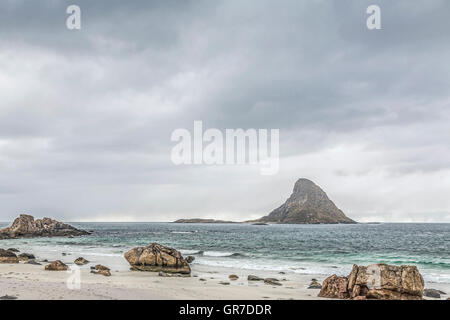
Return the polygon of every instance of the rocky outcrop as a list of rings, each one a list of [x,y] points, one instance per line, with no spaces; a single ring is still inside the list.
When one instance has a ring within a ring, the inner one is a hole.
[[[439,299],[441,298],[441,294],[446,294],[445,292],[435,289],[424,289],[424,296],[433,298],[437,298]]]
[[[68,266],[59,260],[57,260],[45,266],[45,270],[50,271],[64,271],[68,270]]]
[[[415,300],[422,299],[424,288],[424,281],[416,266],[395,266],[384,264],[374,264],[376,265],[362,266],[354,265],[350,274],[348,277],[340,277],[333,275],[324,280],[319,297],[347,299],[365,299],[402,300]]]
[[[13,263],[19,263],[19,260],[17,256],[14,252],[8,250],[0,249],[0,263],[4,263],[8,264]]]
[[[86,231],[77,229],[67,224],[48,218],[39,219],[35,220],[33,216],[23,214],[16,218],[11,226],[0,230],[0,239],[28,238],[31,237],[44,237],[67,236],[74,236],[89,235],[90,233]]]
[[[349,218],[331,201],[323,190],[313,182],[307,179],[302,178],[296,182],[292,193],[285,203],[278,208],[272,211],[269,215],[249,222],[297,224],[347,224],[356,222]]]
[[[178,251],[172,248],[166,247],[156,243],[153,243],[146,247],[137,247],[126,252],[124,256],[131,266],[131,270],[142,271],[162,272],[173,273],[190,274],[191,270],[188,263],[186,261]]]

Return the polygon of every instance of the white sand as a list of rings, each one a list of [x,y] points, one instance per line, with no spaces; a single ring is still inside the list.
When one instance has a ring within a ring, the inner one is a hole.
[[[107,277],[100,275],[91,274],[88,266],[81,267],[80,277],[80,289],[69,289],[66,283],[71,274],[64,271],[44,271],[44,264],[39,266],[19,263],[21,264],[0,264],[0,296],[7,295],[15,296],[21,299],[159,299],[229,299],[233,300],[254,299],[260,300],[267,299],[317,299],[318,289],[306,289],[311,280],[315,278],[322,282],[326,276],[320,275],[302,275],[293,273],[281,274],[276,272],[240,270],[225,268],[214,268],[197,265],[192,266],[192,277],[161,277],[154,273],[147,272],[117,271],[112,270],[112,277]],[[262,282],[249,282],[246,277],[251,274],[264,277],[272,277],[280,280],[282,286],[267,285]],[[430,287],[448,292],[450,291],[450,285],[433,283]],[[239,280],[231,281],[227,278],[231,273],[239,276]],[[221,281],[229,282],[229,285],[221,285]]]
[[[123,271],[117,272],[112,269],[112,277],[107,277],[90,273],[89,267],[82,267],[81,272],[81,284],[79,290],[71,290],[67,287],[66,280],[70,277],[70,273],[63,271],[44,271],[44,264],[39,266],[19,263],[21,264],[0,264],[0,296],[7,295],[15,296],[21,299],[234,299],[238,300],[247,299],[317,299],[318,289],[306,289],[314,275],[281,274],[268,272],[258,272],[217,268],[211,269],[203,266],[193,265],[192,277],[160,277],[156,273],[144,272]],[[262,282],[248,282],[247,277],[250,273],[262,277],[271,277],[279,279],[283,286],[278,286],[267,285]],[[240,278],[235,281],[230,281],[227,276],[231,274],[237,274]],[[229,282],[229,285],[221,285],[221,281]],[[323,276],[316,276],[319,281],[323,281]]]

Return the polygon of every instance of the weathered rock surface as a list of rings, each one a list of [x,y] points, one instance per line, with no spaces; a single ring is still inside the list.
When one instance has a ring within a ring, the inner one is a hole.
[[[105,276],[111,276],[111,273],[109,268],[105,266],[99,264],[92,268],[91,273],[95,274],[99,274]]]
[[[8,250],[0,249],[0,263],[4,263],[8,264],[11,263],[19,263],[19,260],[17,256],[14,252]]]
[[[313,182],[307,179],[302,178],[296,182],[292,193],[285,203],[278,208],[272,211],[269,215],[252,222],[298,224],[347,224],[356,222],[349,218],[331,201],[323,190]]]
[[[19,261],[23,261],[34,260],[35,258],[36,257],[32,254],[26,253],[22,253],[18,255],[18,257]]]
[[[250,281],[263,281],[264,279],[260,277],[253,275],[248,275],[247,280]]]
[[[441,298],[441,294],[445,294],[445,292],[435,289],[424,289],[424,296],[434,298]]]
[[[77,265],[84,265],[88,263],[89,263],[89,261],[82,257],[77,258],[74,262]]]
[[[274,278],[265,278],[264,281],[265,284],[271,285],[280,286],[282,285],[279,281],[278,279]]]
[[[190,274],[191,270],[188,263],[177,250],[155,243],[153,243],[146,247],[137,247],[126,252],[124,256],[131,266],[131,270],[142,271],[162,272],[173,273]]]
[[[11,226],[0,230],[0,239],[9,239],[31,237],[43,237],[66,236],[70,235],[75,236],[87,235],[91,233],[86,231],[77,229],[67,224],[48,218],[39,219],[35,220],[33,216],[29,215],[21,214],[13,223]]]
[[[45,270],[50,271],[64,271],[68,270],[68,266],[59,260],[57,260],[45,266]]]
[[[350,274],[348,277],[340,277],[333,275],[324,280],[319,297],[347,299],[364,299],[359,297],[364,297],[368,299],[399,300],[415,300],[422,299],[424,287],[424,281],[416,266],[393,266],[385,264],[374,264],[376,265],[362,266],[354,265]]]

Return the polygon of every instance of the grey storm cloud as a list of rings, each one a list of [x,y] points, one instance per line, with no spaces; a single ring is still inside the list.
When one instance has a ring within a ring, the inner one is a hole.
[[[356,220],[407,221],[450,221],[450,182],[449,119],[450,55],[450,3],[444,0],[394,1],[313,1],[204,1],[55,1],[4,0],[0,4],[0,185],[1,220],[10,220],[23,210],[37,216],[48,215],[68,220],[166,221],[186,217],[206,217],[242,220],[262,216],[285,200],[297,178],[308,177],[316,181],[345,212]],[[175,166],[170,160],[171,132],[179,127],[192,130],[193,120],[202,120],[206,128],[280,128],[280,173],[275,176],[260,176],[257,169],[250,167]],[[382,30],[371,31],[366,28],[366,7],[378,3],[382,13]],[[81,6],[82,30],[68,30],[65,25],[67,5]]]

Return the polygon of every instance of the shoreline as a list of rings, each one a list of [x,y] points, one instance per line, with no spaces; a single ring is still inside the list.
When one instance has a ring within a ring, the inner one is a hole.
[[[270,300],[323,300],[317,296],[320,289],[307,289],[313,277],[321,283],[327,276],[322,275],[284,274],[274,271],[253,271],[241,269],[218,267],[213,268],[202,265],[192,265],[192,272],[191,277],[163,277],[154,272],[124,271],[111,270],[112,276],[107,277],[90,273],[89,264],[80,268],[80,289],[69,290],[66,282],[74,273],[69,271],[44,271],[45,264],[35,265],[20,263],[18,264],[0,264],[0,296],[10,295],[25,300],[35,299],[44,300],[89,300],[93,299],[110,300],[135,300]],[[281,286],[268,285],[261,281],[247,281],[247,276],[251,274],[264,278],[276,278],[280,280]],[[444,300],[449,297],[450,285],[441,283],[426,283],[426,288],[432,288],[444,291],[448,294],[440,298]],[[231,273],[239,276],[238,280],[232,281],[227,278]],[[426,296],[425,299],[435,300]]]

